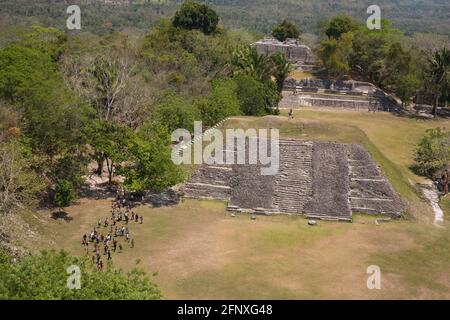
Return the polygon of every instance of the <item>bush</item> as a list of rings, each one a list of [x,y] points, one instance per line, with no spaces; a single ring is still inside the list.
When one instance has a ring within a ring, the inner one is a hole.
[[[54,204],[60,208],[66,207],[70,205],[72,201],[76,199],[76,194],[73,185],[70,181],[64,180],[62,180],[58,182],[58,183],[55,190],[54,200]]]
[[[450,163],[450,131],[446,131],[440,128],[433,129],[428,129],[425,135],[420,141],[416,150],[415,158],[416,164],[414,168],[417,173],[432,178],[436,172],[445,166]]]

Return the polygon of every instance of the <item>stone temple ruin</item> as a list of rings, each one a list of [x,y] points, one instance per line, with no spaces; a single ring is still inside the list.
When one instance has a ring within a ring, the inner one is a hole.
[[[305,66],[305,67],[314,65],[314,58],[313,54],[311,50],[308,46],[300,44],[297,39],[288,39],[284,42],[281,42],[274,38],[267,37],[262,40],[255,43],[254,44],[257,50],[260,54],[270,55],[279,52],[283,53],[288,60],[299,65]]]
[[[385,93],[370,83],[358,81],[337,81],[313,79],[308,78],[297,81],[291,78],[285,81],[282,99],[279,104],[279,108],[319,107],[337,108],[363,110],[397,112],[403,112],[403,110],[395,99]]]
[[[228,201],[228,211],[249,212],[259,214],[296,214],[319,219],[346,221],[352,221],[352,213],[382,214],[397,217],[404,211],[405,205],[365,149],[358,145],[327,142],[315,142],[299,140],[283,139],[279,142],[280,157],[278,174],[270,176],[260,175],[260,165],[234,165],[220,164],[199,166],[185,186],[184,196],[190,198],[218,199]]]

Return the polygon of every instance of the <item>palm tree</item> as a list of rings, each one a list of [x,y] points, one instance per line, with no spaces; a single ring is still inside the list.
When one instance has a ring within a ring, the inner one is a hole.
[[[269,57],[267,55],[259,54],[255,47],[245,46],[236,48],[233,54],[233,59],[232,63],[237,69],[234,73],[244,73],[251,76],[256,79],[263,82],[267,81],[271,79],[272,71],[272,64]]]
[[[434,104],[432,114],[436,116],[440,98],[443,97],[447,98],[448,94],[449,86],[450,62],[450,51],[446,48],[442,49],[434,52],[429,59],[429,83],[434,95]]]
[[[292,64],[288,61],[287,60],[284,55],[280,53],[277,53],[273,55],[272,54],[271,59],[273,67],[273,75],[276,81],[278,92],[281,93],[283,88],[283,85],[285,80],[292,70]]]

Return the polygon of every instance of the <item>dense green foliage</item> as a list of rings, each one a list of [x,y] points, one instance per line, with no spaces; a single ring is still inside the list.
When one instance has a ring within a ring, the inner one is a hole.
[[[206,5],[198,3],[197,2],[188,0],[182,4],[180,10],[176,12],[173,18],[172,23],[174,27],[181,28],[189,30],[201,30],[204,34],[208,35],[216,31],[217,25],[219,21],[219,18],[216,12]]]
[[[0,252],[0,300],[15,300],[19,299],[34,300],[70,300],[89,299],[112,300],[117,299],[138,300],[161,299],[161,294],[158,287],[150,282],[144,271],[135,269],[128,273],[108,267],[106,271],[97,271],[94,265],[86,259],[73,257],[64,252],[44,251],[39,254],[33,255],[14,262],[6,255]],[[76,284],[69,278],[74,270],[67,269],[72,265],[78,267],[80,272],[80,288],[69,289],[67,284]]]
[[[171,160],[171,152],[172,150],[170,146],[171,138],[170,134],[165,125],[151,121],[147,121],[140,129],[138,133],[129,142],[129,150],[126,155],[127,159],[127,163],[121,166],[119,172],[125,176],[125,185],[128,189],[138,191],[152,190],[157,191],[161,191],[184,180],[185,176],[184,170],[179,166],[175,165]]]
[[[272,36],[279,40],[283,42],[287,39],[292,38],[290,39],[295,39],[299,38],[300,34],[300,30],[291,22],[287,20],[283,20],[282,22],[274,27],[272,31]]]
[[[226,78],[224,79],[219,79],[214,81],[212,85],[212,89],[210,93],[205,99],[201,99],[198,103],[199,109],[201,113],[201,117],[204,122],[204,125],[210,126],[216,124],[221,120],[230,116],[235,116],[242,113],[241,102],[239,99],[237,94],[238,84],[230,78]]]
[[[320,22],[340,13],[344,12],[356,17],[362,22],[367,19],[366,8],[374,2],[367,0],[356,1],[350,0],[333,1],[325,0],[277,0],[208,0],[207,4],[213,8],[219,15],[224,26],[238,28],[243,28],[269,34],[275,24],[279,23],[279,17],[287,17],[304,31],[309,33],[318,32]],[[82,25],[83,31],[105,34],[115,31],[135,28],[142,30],[147,30],[156,24],[159,18],[172,16],[184,0],[132,0],[131,4],[119,5],[106,4],[104,0],[98,0],[79,3],[82,13]],[[413,0],[379,0],[376,4],[382,8],[382,16],[393,20],[396,27],[400,28],[409,34],[420,32],[450,34],[448,26],[448,13],[450,9],[448,1],[436,0],[419,1]],[[37,0],[2,0],[1,19],[11,25],[35,22],[64,29],[67,15],[64,14],[68,4],[63,1]]]
[[[420,174],[432,178],[435,173],[450,163],[450,131],[446,131],[439,128],[427,130],[426,134],[419,143],[416,150],[415,158],[416,164],[414,169]]]
[[[393,28],[391,22],[383,19],[381,30],[370,30],[363,24],[356,23],[352,18],[345,16],[337,16],[325,24],[323,37],[316,51],[321,65],[330,77],[340,80],[348,74],[353,78],[361,78],[397,95],[405,107],[413,100],[417,101],[420,96],[420,102],[435,105],[435,111],[439,102],[444,103],[449,101],[448,97],[450,57],[446,48],[438,50],[432,54],[428,51],[418,49],[400,30]]]
[[[24,207],[31,206],[35,201],[36,193],[40,192],[45,186],[40,176],[33,170],[34,162],[31,157],[30,150],[13,139],[7,141],[0,143],[0,214],[7,214]]]
[[[164,97],[160,103],[156,106],[156,110],[157,118],[159,122],[164,123],[171,132],[179,128],[187,129],[191,132],[193,132],[194,122],[200,120],[199,112],[195,104],[191,102],[185,98],[181,96],[167,95],[169,96]]]
[[[355,21],[354,21],[352,17],[348,16],[337,16],[332,19],[326,23],[325,28],[325,34],[329,37],[327,38],[339,39],[344,34],[355,30],[357,26]]]
[[[280,57],[269,58],[258,54],[241,39],[249,37],[245,33],[216,28],[218,19],[210,8],[190,1],[185,3],[172,21],[161,20],[157,27],[140,37],[131,37],[122,33],[114,33],[106,36],[66,35],[52,28],[34,27],[15,36],[5,37],[7,45],[0,48],[0,136],[2,140],[11,139],[22,149],[28,151],[15,158],[12,167],[30,172],[30,177],[36,177],[45,182],[45,194],[50,196],[56,206],[63,207],[69,205],[86,178],[89,169],[96,169],[95,174],[102,175],[106,167],[109,184],[113,184],[115,175],[123,175],[125,187],[130,191],[161,190],[181,182],[185,178],[184,170],[171,162],[170,133],[179,127],[193,131],[194,121],[203,121],[205,126],[211,126],[229,116],[244,114],[261,115],[274,112],[280,97],[277,90],[290,69],[290,65]],[[25,198],[38,197],[43,187],[32,187]],[[187,16],[206,25],[181,26]],[[241,46],[245,48],[240,56],[235,54]],[[14,209],[18,205],[7,205]]]

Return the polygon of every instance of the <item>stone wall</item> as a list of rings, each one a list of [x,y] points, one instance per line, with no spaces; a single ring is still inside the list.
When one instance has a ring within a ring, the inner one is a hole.
[[[283,97],[279,104],[279,108],[287,108],[314,107],[341,108],[347,109],[362,110],[398,111],[398,107],[387,98],[378,96],[360,94],[346,93],[337,94],[335,93],[327,93],[330,91],[322,90],[323,91],[314,90],[315,92],[299,92],[295,93],[290,91],[283,91]],[[309,91],[314,91],[312,90],[306,90]]]

